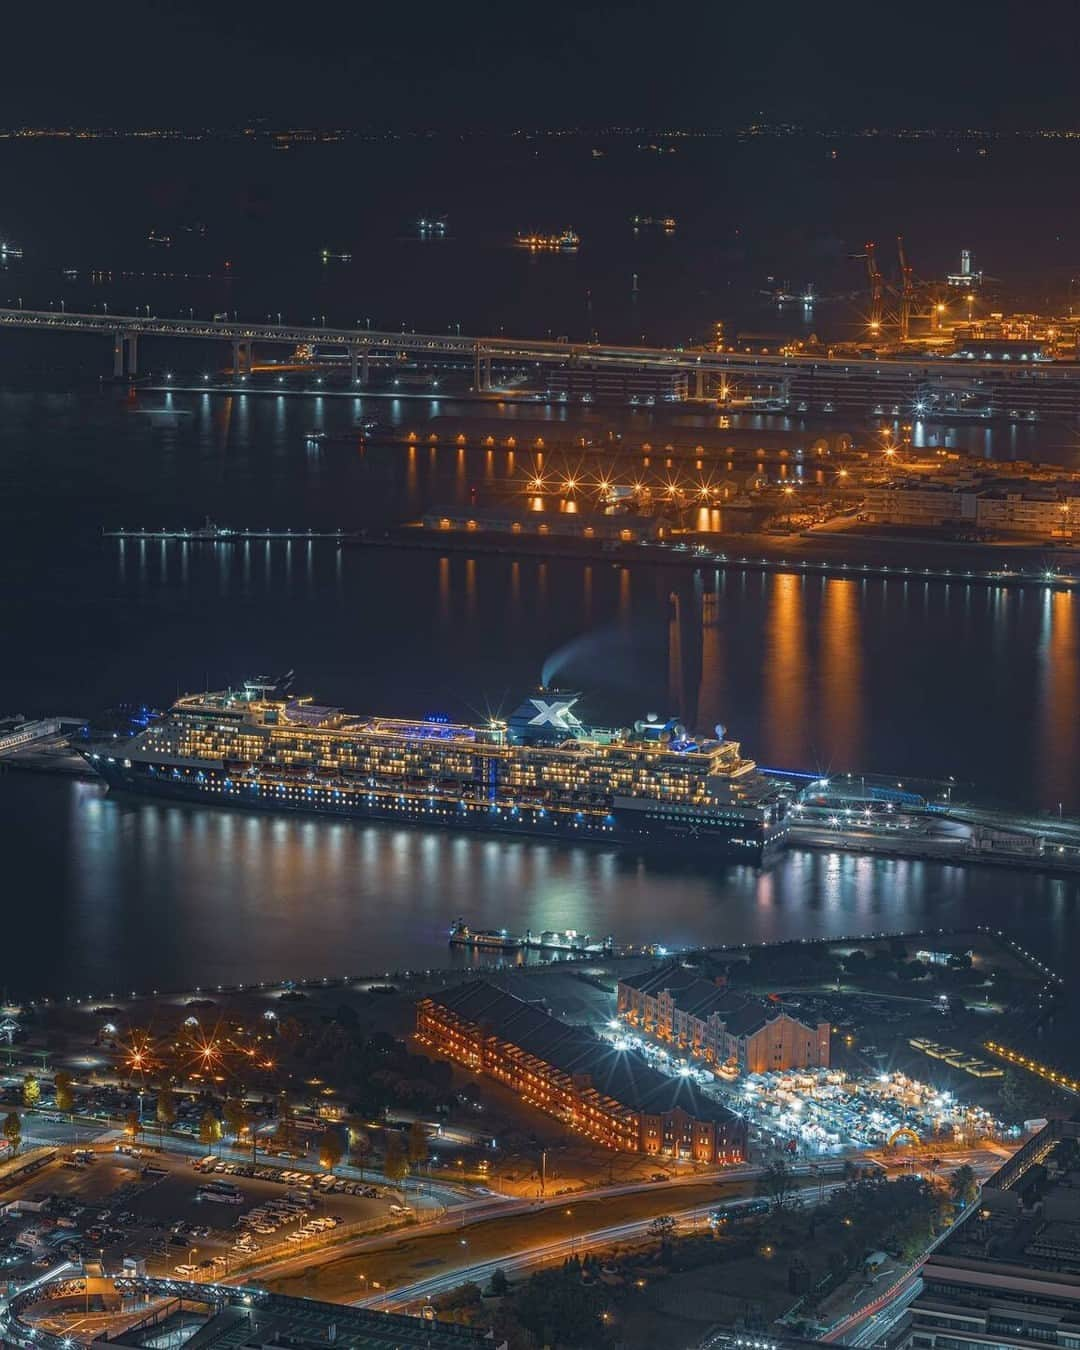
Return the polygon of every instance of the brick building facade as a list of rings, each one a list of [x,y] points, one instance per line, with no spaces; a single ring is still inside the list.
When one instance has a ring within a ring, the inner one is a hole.
[[[661,1074],[633,1051],[620,1050],[485,981],[475,981],[421,1000],[416,1009],[416,1037],[422,1046],[510,1086],[523,1101],[563,1121],[570,1128],[606,1146],[620,1150],[687,1158],[709,1163],[740,1162],[746,1157],[746,1120],[705,1095],[688,1078]]]
[[[675,963],[619,980],[617,1009],[618,1016],[645,1033],[672,1044],[677,1050],[717,1065],[730,1065],[743,1074],[830,1066],[830,1023],[805,1024],[769,1001],[728,990],[723,984],[710,983]]]

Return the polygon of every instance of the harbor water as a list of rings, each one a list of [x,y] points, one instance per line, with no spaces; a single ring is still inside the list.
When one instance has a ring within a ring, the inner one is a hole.
[[[349,432],[365,417],[403,430],[475,410],[427,387],[355,398],[219,392],[125,392],[98,384],[112,357],[94,338],[5,334],[0,339],[0,713],[91,714],[125,703],[164,706],[180,692],[296,669],[298,690],[358,712],[474,718],[509,708],[541,674],[583,693],[583,710],[600,724],[670,713],[706,730],[720,723],[768,768],[936,777],[1037,815],[1080,812],[1080,598],[1060,591],[925,581],[658,567],[354,548],[329,540],[172,543],[102,538],[106,528],[177,529],[213,522],[256,530],[374,531],[520,475],[523,453],[360,440]],[[54,153],[59,183],[100,182],[109,215],[87,221],[30,201],[0,226],[28,255],[0,275],[2,302],[164,313],[231,311],[423,328],[684,341],[727,314],[745,326],[789,323],[755,299],[765,273],[788,267],[823,293],[842,289],[847,245],[891,226],[865,217],[866,166],[857,147],[820,186],[822,146],[712,149],[744,218],[702,200],[699,150],[681,168],[612,155],[599,164],[553,162],[505,173],[507,201],[485,213],[468,194],[492,167],[457,151],[437,171],[427,150],[373,150],[355,181],[396,185],[395,218],[369,219],[335,187],[314,221],[306,205],[332,160],[285,155],[237,169],[234,149],[163,148],[140,179],[112,146],[93,145],[94,169],[78,148],[10,144],[0,154],[12,176],[27,153]],[[1029,874],[795,852],[765,873],[605,850],[120,800],[85,782],[0,772],[5,931],[0,988],[82,994],[447,965],[447,928],[460,914],[477,927],[581,930],[627,942],[731,942],[982,922],[1023,930],[1029,947],[1066,964],[1080,958],[1079,885]],[[1010,239],[1044,259],[1052,282],[1066,246],[1028,238],[1007,208],[978,196],[979,166],[933,148],[896,147],[896,175],[935,184],[935,234],[995,255],[994,273],[1022,276]],[[1073,428],[949,428],[947,438],[987,455],[1077,460]],[[498,241],[534,221],[557,183],[574,196],[550,226],[575,225],[583,239],[576,256],[533,258]],[[1042,147],[1022,166],[1034,204],[1080,180]],[[675,237],[616,235],[616,215],[648,210],[680,217]],[[777,229],[776,181],[803,185],[799,218],[827,222],[821,229]],[[407,238],[409,220],[435,208],[448,211],[457,233],[445,244]],[[160,255],[145,240],[151,226],[170,232],[162,213],[212,226]],[[821,430],[762,418],[732,429],[805,438]],[[217,360],[200,354],[145,345],[140,360]],[[353,270],[316,261],[322,247],[354,255]],[[756,203],[753,185],[771,185],[771,214]],[[513,421],[515,408],[488,405],[483,415]],[[914,247],[918,220],[894,222]]]

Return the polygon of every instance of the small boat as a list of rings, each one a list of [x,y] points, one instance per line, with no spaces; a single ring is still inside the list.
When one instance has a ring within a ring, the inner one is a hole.
[[[516,241],[519,245],[534,250],[546,249],[551,250],[574,251],[580,246],[580,236],[570,227],[557,234],[542,234],[534,232],[519,232]]]
[[[451,946],[461,946],[471,948],[503,951],[520,949],[524,944],[522,939],[509,934],[507,930],[473,930],[460,918],[450,931],[449,942]]]

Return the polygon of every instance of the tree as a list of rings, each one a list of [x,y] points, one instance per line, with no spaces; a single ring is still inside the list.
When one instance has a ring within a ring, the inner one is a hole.
[[[247,1123],[247,1114],[244,1102],[239,1099],[230,1097],[225,1101],[223,1109],[224,1124],[227,1131],[233,1135],[237,1142]]]
[[[344,1154],[344,1145],[340,1133],[334,1129],[327,1129],[320,1138],[318,1153],[320,1165],[332,1172],[340,1162]]]
[[[602,1316],[608,1304],[610,1292],[595,1285],[583,1285],[576,1273],[568,1270],[556,1269],[540,1272],[531,1277],[515,1297],[515,1310],[519,1323],[536,1337],[540,1344],[579,1347],[591,1347],[610,1343]]]
[[[211,1147],[222,1138],[222,1128],[221,1123],[213,1111],[208,1108],[204,1113],[200,1121],[199,1132],[200,1142],[207,1147]]]
[[[176,1122],[178,1113],[175,1097],[171,1087],[165,1083],[159,1090],[156,1105],[156,1120],[163,1129],[170,1129]]]
[[[1063,1097],[1057,1090],[1011,1066],[1006,1068],[1000,1091],[1001,1102],[1011,1118],[1020,1121],[1044,1116],[1055,1110],[1060,1110],[1063,1104]]]
[[[372,1142],[369,1134],[362,1129],[350,1130],[350,1151],[352,1156],[356,1161],[362,1180],[364,1166],[372,1150]]]
[[[277,1124],[275,1131],[275,1138],[279,1148],[290,1149],[295,1145],[296,1130],[293,1118],[293,1112],[285,1092],[281,1092],[278,1099]]]
[[[144,1128],[137,1111],[132,1110],[128,1112],[125,1118],[125,1132],[130,1138],[135,1139]]]
[[[410,1127],[406,1143],[406,1155],[409,1163],[414,1170],[428,1160],[428,1141],[426,1132],[421,1121],[415,1120]]]
[[[493,1272],[490,1283],[491,1292],[497,1296],[503,1296],[508,1292],[510,1285],[509,1281],[503,1269],[500,1267]]]
[[[768,1165],[757,1181],[757,1194],[768,1197],[776,1210],[783,1210],[791,1200],[796,1188],[795,1178],[782,1160],[777,1160]]]
[[[35,1108],[39,1101],[41,1093],[40,1082],[32,1072],[28,1072],[24,1077],[22,1088],[22,1098],[24,1107],[31,1109]]]
[[[950,1187],[953,1197],[958,1203],[966,1206],[976,1197],[978,1186],[974,1170],[967,1164],[962,1164],[952,1175],[950,1179]]]
[[[383,1174],[389,1180],[395,1182],[402,1182],[408,1174],[409,1166],[407,1157],[402,1145],[400,1138],[396,1132],[387,1132],[385,1142],[385,1152],[383,1168]]]
[[[56,1108],[62,1112],[69,1113],[73,1111],[74,1103],[73,1081],[71,1075],[65,1072],[60,1072],[55,1075],[54,1083]]]
[[[12,1155],[17,1153],[21,1144],[21,1123],[19,1115],[15,1111],[11,1111],[4,1120],[3,1127],[3,1132],[9,1143]]]

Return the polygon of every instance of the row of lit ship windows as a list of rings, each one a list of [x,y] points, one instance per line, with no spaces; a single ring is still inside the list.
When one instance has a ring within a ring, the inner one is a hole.
[[[502,819],[529,818],[534,825],[544,820],[554,826],[564,823],[549,808],[529,806],[524,807],[460,802],[454,807],[437,805],[435,798],[423,799],[402,794],[393,800],[385,793],[357,790],[342,790],[310,786],[300,787],[245,780],[239,784],[230,779],[218,780],[213,774],[209,779],[196,770],[195,778],[202,790],[238,796],[243,789],[256,789],[260,794],[268,793],[281,800],[323,801],[332,804],[351,799],[361,799],[368,804],[377,804],[383,809],[405,812],[423,810],[426,814],[453,817],[477,813]],[[579,818],[566,822],[572,829],[586,828],[603,832],[614,832],[615,822],[607,817],[596,819],[597,814],[578,810],[574,814]],[[191,768],[180,769],[163,766],[148,766],[150,774],[176,778],[192,775]],[[125,767],[131,767],[131,761],[126,761]]]
[[[282,745],[279,740],[271,744],[270,756],[283,762],[304,763],[381,764],[404,771],[442,766],[471,774],[476,761],[476,754],[464,750],[456,753],[440,744],[411,746],[334,744],[334,755],[327,755],[327,745],[305,742]],[[700,765],[674,760],[660,769],[653,768],[655,756],[611,762],[581,758],[540,762],[510,760],[506,770],[509,775],[535,775],[538,770],[546,777],[577,782],[593,774],[611,780],[630,781],[634,778],[671,784],[686,779],[698,782],[703,774]],[[260,758],[268,754],[266,738],[237,731],[227,735],[186,726],[174,732],[169,728],[151,728],[152,744],[192,757],[208,754]],[[505,762],[505,756],[496,756],[497,762]]]

